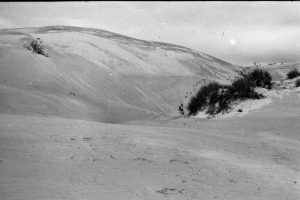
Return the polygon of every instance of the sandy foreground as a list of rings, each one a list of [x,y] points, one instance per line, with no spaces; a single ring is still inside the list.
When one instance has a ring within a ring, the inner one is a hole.
[[[0,199],[10,200],[25,199],[47,200],[60,199],[129,199],[281,199],[300,199],[300,138],[299,134],[300,126],[299,97],[295,92],[280,99],[274,99],[271,103],[258,110],[250,112],[244,117],[235,116],[230,118],[205,120],[199,119],[181,119],[165,121],[139,122],[134,122],[130,124],[111,124],[51,117],[38,117],[4,114],[0,114]]]

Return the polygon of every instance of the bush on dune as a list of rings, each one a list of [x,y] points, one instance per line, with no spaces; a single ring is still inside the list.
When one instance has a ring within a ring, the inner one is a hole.
[[[25,49],[26,48],[29,50],[34,52],[35,53],[43,55],[47,57],[49,57],[48,53],[44,46],[41,44],[43,43],[40,39],[40,38],[35,39],[37,40],[30,41],[32,42],[28,45],[25,45]]]
[[[270,74],[266,71],[260,69],[256,69],[246,74],[244,74],[239,78],[235,79],[231,85],[222,85],[216,82],[212,82],[207,85],[202,86],[195,96],[191,98],[188,107],[189,115],[195,115],[199,112],[206,111],[206,114],[213,115],[226,112],[231,108],[231,104],[235,101],[239,100],[252,99],[259,99],[264,97],[255,91],[255,87],[261,87],[271,89],[272,85],[271,81],[272,79]]]
[[[300,79],[297,79],[295,82],[295,86],[298,87],[300,87]]]
[[[296,69],[292,69],[294,70],[290,70],[287,74],[287,79],[292,79],[297,77],[300,76],[300,72]]]
[[[216,82],[213,82],[203,86],[201,88],[194,97],[192,97],[188,106],[189,115],[193,115],[197,114],[198,111],[202,111],[210,107],[210,105],[214,104],[214,102],[217,102],[218,96],[218,94],[221,89],[224,89],[228,86],[224,86]]]
[[[271,89],[272,85],[272,78],[270,74],[268,72],[261,69],[256,69],[246,75],[245,76],[249,78],[253,83],[255,87],[260,87],[264,88]]]

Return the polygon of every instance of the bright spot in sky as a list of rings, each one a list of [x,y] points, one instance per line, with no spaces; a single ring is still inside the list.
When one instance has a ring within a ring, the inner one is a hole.
[[[234,39],[230,39],[229,41],[231,45],[235,45],[236,44],[236,40]]]

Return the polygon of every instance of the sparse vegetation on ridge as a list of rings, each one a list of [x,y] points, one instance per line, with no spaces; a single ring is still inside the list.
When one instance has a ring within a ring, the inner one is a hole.
[[[287,74],[287,79],[292,79],[297,77],[300,76],[300,71],[299,73],[298,69],[294,69],[290,70]]]
[[[241,77],[235,79],[231,85],[223,85],[216,82],[212,82],[207,85],[202,86],[195,96],[191,98],[187,108],[190,116],[195,115],[199,112],[206,111],[206,114],[213,115],[226,112],[231,108],[231,104],[237,100],[254,99],[258,99],[263,98],[263,95],[256,92],[254,88],[259,87],[270,89],[272,88],[271,75],[266,71],[260,69],[256,69],[247,73],[241,74]]]
[[[30,44],[26,44],[24,47],[33,52],[39,54],[46,56],[44,57],[49,57],[48,53],[44,46],[42,45],[43,41],[41,40],[39,39],[41,38],[37,38],[30,42]]]
[[[295,82],[295,86],[298,87],[300,87],[300,79],[297,79]]]

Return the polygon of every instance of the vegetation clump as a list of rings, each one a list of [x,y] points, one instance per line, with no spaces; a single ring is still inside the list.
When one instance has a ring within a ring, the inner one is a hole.
[[[178,108],[178,110],[180,114],[180,115],[184,115],[184,108],[183,103],[181,103]]]
[[[36,38],[38,39],[33,39],[35,40],[31,41],[29,45],[28,44],[24,46],[24,47],[33,52],[39,54],[46,56],[44,57],[49,57],[48,53],[45,47],[42,45],[43,41],[41,40],[39,39],[41,38]]]
[[[300,71],[299,73],[298,69],[292,69],[294,70],[290,70],[287,74],[287,79],[293,79],[299,76],[300,76]]]
[[[247,73],[244,77],[249,79],[249,82],[253,82],[252,83],[254,87],[258,87],[270,89],[272,88],[272,79],[271,75],[267,71],[260,69],[256,69],[254,70],[248,74]]]
[[[206,111],[206,114],[213,115],[226,112],[231,108],[232,103],[238,100],[254,99],[258,99],[263,98],[263,95],[256,92],[254,88],[259,87],[270,89],[272,88],[272,78],[270,74],[266,71],[260,69],[256,69],[247,73],[240,74],[242,75],[233,81],[231,85],[223,85],[216,82],[212,82],[207,85],[202,86],[195,96],[191,98],[191,99],[187,107],[189,116],[195,115],[199,112]]]
[[[295,86],[298,87],[300,87],[300,79],[297,79],[295,82]]]

